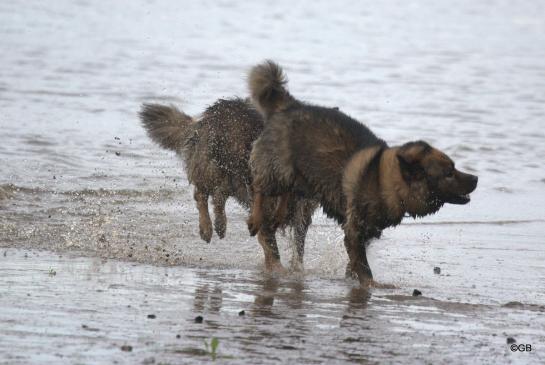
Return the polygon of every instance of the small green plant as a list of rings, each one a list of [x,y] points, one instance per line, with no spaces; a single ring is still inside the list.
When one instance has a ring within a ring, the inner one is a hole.
[[[212,359],[212,360],[216,360],[217,354],[217,349],[219,345],[219,341],[218,338],[214,337],[211,339],[210,346],[206,340],[204,340],[205,348],[207,353],[209,353]]]
[[[49,276],[54,276],[56,275],[56,271],[52,268],[50,268],[48,274],[49,272]]]

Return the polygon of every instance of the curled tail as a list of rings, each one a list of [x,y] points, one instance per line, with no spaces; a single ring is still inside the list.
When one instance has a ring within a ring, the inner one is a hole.
[[[281,67],[270,59],[253,67],[250,72],[248,78],[248,86],[252,100],[255,105],[266,117],[280,110],[284,109],[295,100],[286,89],[287,79]]]
[[[173,106],[168,106],[157,104],[143,104],[139,116],[143,125],[146,130],[149,137],[155,142],[164,148],[176,151],[179,151],[183,146],[190,131],[190,126],[192,122],[192,118],[179,110]]]

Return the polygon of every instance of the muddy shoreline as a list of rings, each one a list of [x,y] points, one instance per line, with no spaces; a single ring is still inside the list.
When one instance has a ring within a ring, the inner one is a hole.
[[[203,343],[215,337],[219,339],[217,354],[222,363],[378,363],[424,362],[429,363],[538,363],[545,357],[539,346],[545,342],[545,306],[511,301],[495,304],[476,304],[452,299],[442,300],[438,288],[421,285],[422,296],[412,297],[413,287],[363,290],[355,282],[339,278],[323,279],[312,275],[275,277],[253,270],[191,268],[180,266],[166,267],[43,251],[3,248],[0,258],[3,288],[0,292],[0,324],[3,329],[3,340],[0,345],[0,364],[68,363],[134,363],[141,364],[164,363],[209,363],[212,357]],[[508,337],[516,338],[517,343],[534,344],[534,351],[529,353],[512,353],[507,344]],[[203,317],[202,324],[194,320],[198,315]]]

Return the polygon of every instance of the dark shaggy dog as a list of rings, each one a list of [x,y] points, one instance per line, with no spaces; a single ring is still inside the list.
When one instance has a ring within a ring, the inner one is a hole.
[[[194,119],[174,107],[154,104],[144,104],[140,114],[141,121],[151,139],[163,147],[177,152],[183,160],[189,182],[194,185],[194,197],[199,213],[200,236],[205,242],[210,242],[212,235],[212,225],[208,208],[208,200],[211,195],[214,208],[214,229],[220,238],[225,237],[226,227],[225,202],[230,197],[234,197],[242,206],[249,208],[249,196],[248,192],[251,176],[248,162],[252,144],[263,129],[263,119],[248,101],[236,98],[227,100],[219,100],[207,109],[199,119]],[[302,264],[305,238],[311,219],[312,214],[317,207],[317,203],[306,200],[298,199],[291,202],[287,208],[288,216],[284,223],[293,229],[293,235],[296,251],[292,264]],[[277,270],[282,269],[277,245],[274,233],[278,225],[274,221],[264,220],[258,239],[265,253],[265,265],[267,270]],[[276,198],[265,199],[264,206],[265,211],[275,210]]]
[[[452,160],[445,154],[422,141],[409,142],[401,146],[390,147],[382,140],[376,137],[367,127],[338,110],[311,105],[297,100],[286,90],[286,80],[280,67],[270,60],[253,68],[249,76],[249,87],[253,101],[266,120],[264,131],[254,144],[250,159],[253,181],[252,186],[254,197],[248,225],[251,234],[257,234],[265,220],[270,220],[270,211],[264,211],[261,204],[264,196],[281,196],[283,201],[295,195],[319,200],[325,213],[342,225],[345,233],[345,244],[349,258],[349,270],[357,275],[362,284],[372,284],[372,274],[366,256],[366,244],[371,238],[379,238],[383,229],[399,224],[404,216],[420,217],[437,212],[444,203],[465,204],[469,201],[469,195],[477,186],[477,177],[457,170]],[[277,208],[274,219],[280,221],[284,219],[285,211]],[[287,203],[281,201],[279,208]]]

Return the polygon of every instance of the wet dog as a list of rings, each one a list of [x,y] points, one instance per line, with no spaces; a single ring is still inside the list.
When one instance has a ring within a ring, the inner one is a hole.
[[[403,145],[391,147],[362,124],[335,108],[328,108],[307,104],[296,99],[287,90],[285,76],[281,68],[270,60],[253,68],[249,76],[249,88],[253,102],[266,120],[264,131],[255,142],[251,152],[250,161],[254,197],[248,224],[251,235],[259,232],[265,220],[283,221],[286,210],[277,209],[272,218],[267,216],[271,212],[263,210],[261,203],[265,197],[282,196],[279,207],[284,206],[291,196],[302,196],[319,201],[325,213],[342,225],[345,235],[344,242],[349,258],[347,273],[356,274],[362,284],[372,284],[372,273],[367,260],[366,245],[371,239],[380,237],[383,229],[399,224],[404,216],[421,217],[437,212],[445,203],[465,204],[470,201],[469,195],[477,186],[478,177],[457,170],[453,162],[447,155],[423,141],[409,142]]]
[[[193,118],[174,107],[155,104],[144,104],[140,113],[140,119],[150,138],[164,148],[177,152],[184,162],[187,176],[190,183],[194,185],[194,196],[199,214],[199,227],[201,239],[209,243],[213,233],[208,206],[208,200],[211,195],[214,208],[214,229],[219,238],[224,238],[227,224],[225,205],[228,198],[232,197],[245,208],[249,209],[250,199],[248,191],[251,180],[251,175],[248,162],[252,144],[263,130],[264,122],[262,117],[248,101],[239,98],[221,99],[206,109],[200,118]],[[299,269],[303,263],[304,243],[312,214],[317,207],[317,202],[301,199],[294,199],[287,207],[287,218],[283,223],[292,229],[295,251],[292,265]],[[264,220],[258,239],[265,253],[265,266],[267,270],[281,270],[280,258],[274,233],[279,225],[271,220]],[[263,206],[265,211],[275,211],[277,198],[264,199]]]

